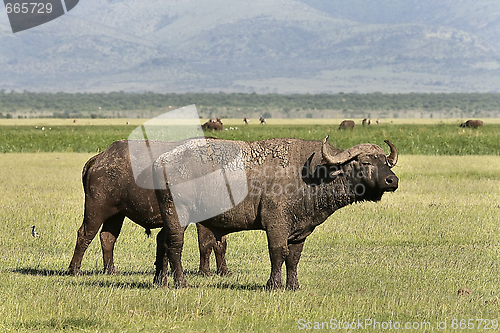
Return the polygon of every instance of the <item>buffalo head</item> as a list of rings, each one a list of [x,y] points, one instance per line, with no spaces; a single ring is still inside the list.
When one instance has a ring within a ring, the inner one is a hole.
[[[398,177],[390,170],[396,165],[398,158],[398,154],[394,145],[387,140],[384,141],[389,145],[391,152],[388,156],[385,154],[382,148],[374,144],[360,144],[335,154],[329,153],[329,145],[327,144],[328,136],[323,140],[322,149],[322,153],[324,164],[320,165],[312,172],[309,165],[312,160],[312,155],[304,170],[310,171],[303,174],[303,179],[312,186],[316,185],[332,183],[340,177],[340,181],[344,184],[344,188],[347,188],[350,195],[355,197],[357,201],[365,200],[376,201],[380,200],[384,192],[395,191],[398,187]]]

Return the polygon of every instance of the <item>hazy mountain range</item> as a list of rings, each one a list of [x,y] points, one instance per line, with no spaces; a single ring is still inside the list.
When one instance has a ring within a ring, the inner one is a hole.
[[[494,0],[329,0],[258,0],[246,1],[224,0],[80,0],[79,4],[69,13],[47,24],[16,34],[12,34],[5,11],[0,13],[0,89],[40,91],[149,91],[164,92],[211,91],[270,93],[369,92],[500,92],[500,1]]]

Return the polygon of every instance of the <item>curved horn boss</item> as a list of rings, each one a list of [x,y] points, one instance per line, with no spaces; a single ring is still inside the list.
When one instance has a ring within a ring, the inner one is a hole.
[[[329,136],[327,136],[323,141],[322,150],[322,154],[324,159],[328,164],[335,165],[342,164],[354,158],[362,153],[368,154],[372,153],[374,154],[378,153],[381,148],[376,145],[372,144],[360,144],[350,148],[335,155],[329,154],[327,148],[327,143]],[[398,160],[398,153],[395,147],[392,143],[387,140],[383,141],[388,144],[390,148],[391,152],[387,157],[389,164],[391,168],[395,166]]]

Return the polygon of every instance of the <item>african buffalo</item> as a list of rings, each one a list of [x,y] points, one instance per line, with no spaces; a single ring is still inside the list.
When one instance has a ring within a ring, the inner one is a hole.
[[[353,129],[355,125],[354,121],[352,120],[346,120],[342,121],[339,127],[339,129]]]
[[[202,129],[204,130],[221,131],[223,130],[223,124],[220,118],[213,118],[211,119],[202,125]]]
[[[338,209],[355,202],[381,200],[383,193],[398,189],[398,177],[390,170],[397,163],[398,155],[396,148],[387,140],[391,153],[387,157],[382,148],[373,144],[360,144],[343,151],[328,145],[326,136],[323,142],[281,138],[254,142],[201,140],[192,140],[169,152],[162,154],[153,164],[153,173],[158,201],[164,224],[165,233],[162,247],[167,253],[158,253],[157,263],[165,262],[161,271],[158,266],[154,281],[162,281],[166,285],[167,261],[171,265],[175,284],[182,287],[187,285],[183,272],[181,261],[185,225],[198,219],[199,223],[212,230],[217,240],[231,232],[246,230],[266,230],[271,263],[271,273],[266,287],[273,289],[282,287],[281,270],[284,261],[287,272],[286,289],[299,289],[297,266],[306,237]],[[233,189],[242,184],[248,187],[248,192],[234,190],[230,199],[235,204],[218,215],[201,220],[200,215],[207,209],[212,209],[219,197],[208,197],[201,195],[198,185],[193,182],[180,183],[185,193],[189,193],[192,198],[172,190],[171,182],[180,179],[189,179],[189,175],[198,178],[200,171],[196,168],[203,169],[219,168],[228,183],[217,184],[206,179],[213,192],[221,192],[229,188]],[[179,172],[181,166],[186,164],[198,166],[190,170],[183,169],[183,174]],[[203,142],[209,146],[202,149]]]
[[[464,127],[475,128],[482,126],[483,126],[483,121],[479,120],[467,120],[467,121],[461,124],[460,127]]]
[[[114,273],[113,253],[114,245],[120,233],[124,218],[127,217],[146,229],[146,233],[150,235],[150,229],[161,227],[163,224],[154,190],[138,186],[134,178],[131,162],[131,155],[136,159],[148,160],[150,151],[138,149],[131,154],[128,147],[133,145],[127,140],[113,142],[107,150],[90,158],[83,168],[82,179],[85,195],[85,205],[83,222],[77,234],[77,241],[73,257],[68,269],[71,274],[79,273],[84,253],[102,225],[100,236],[103,255],[104,273]],[[213,233],[202,225],[197,225],[200,256],[200,262],[199,273],[210,275],[209,260],[212,247],[216,255],[217,267],[217,273],[221,275],[229,273],[225,262],[226,240],[222,239],[217,244]],[[179,144],[159,141],[148,141],[149,148],[164,151],[169,151]],[[139,176],[142,183],[152,182],[151,167],[149,167]],[[129,141],[134,144],[142,141]],[[160,232],[157,238],[163,238]]]

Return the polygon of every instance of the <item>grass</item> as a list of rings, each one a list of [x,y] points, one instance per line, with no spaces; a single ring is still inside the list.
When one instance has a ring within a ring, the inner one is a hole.
[[[249,141],[260,140],[272,137],[292,137],[310,140],[322,140],[326,135],[330,135],[330,142],[340,148],[345,149],[360,143],[369,142],[384,146],[384,140],[388,139],[395,144],[401,154],[424,155],[500,155],[500,142],[497,137],[500,130],[500,124],[487,124],[483,127],[478,129],[461,128],[456,124],[445,123],[431,124],[413,124],[395,123],[367,127],[357,126],[353,131],[341,131],[336,124],[324,125],[309,125],[305,124],[285,125],[259,125],[239,126],[235,129],[229,129],[222,132],[206,132],[206,136],[214,136],[224,139]],[[15,126],[6,125],[0,127],[0,152],[94,152],[103,151],[114,141],[127,138],[137,126],[123,125],[45,125]]]
[[[141,228],[127,220],[115,249],[115,260],[120,273],[113,276],[100,275],[102,263],[99,241],[94,240],[84,258],[82,268],[86,274],[78,277],[66,276],[64,272],[71,258],[83,213],[83,193],[80,180],[82,166],[92,153],[22,153],[3,155],[0,161],[0,264],[0,330],[25,332],[30,331],[46,332],[69,331],[108,332],[224,331],[233,332],[249,331],[270,332],[297,331],[300,318],[306,322],[355,321],[371,318],[381,322],[429,322],[435,331],[437,322],[446,320],[450,332],[452,319],[498,319],[500,314],[500,270],[498,217],[500,212],[500,156],[442,156],[402,155],[394,171],[400,178],[400,187],[396,192],[386,194],[380,203],[363,203],[346,207],[334,214],[307,239],[299,268],[300,291],[295,292],[263,290],[270,271],[265,235],[262,231],[234,233],[229,236],[227,260],[233,276],[201,278],[196,275],[198,260],[195,227],[188,228],[183,261],[191,288],[183,289],[152,287],[156,229],[148,239]],[[38,240],[31,237],[29,227],[34,224],[41,235]],[[472,295],[457,296],[457,290],[462,287],[471,288]]]

